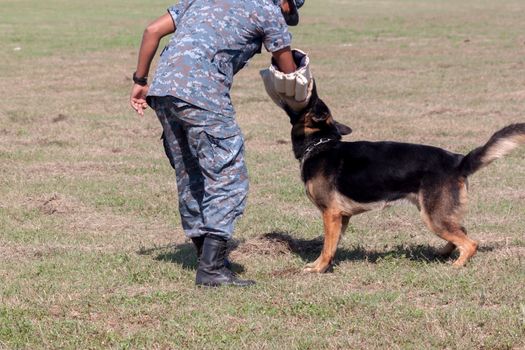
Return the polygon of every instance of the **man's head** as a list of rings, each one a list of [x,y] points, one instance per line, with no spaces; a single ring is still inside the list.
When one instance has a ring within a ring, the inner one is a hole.
[[[294,26],[298,24],[299,18],[298,9],[303,6],[305,0],[281,0],[281,9],[286,22],[290,26]]]

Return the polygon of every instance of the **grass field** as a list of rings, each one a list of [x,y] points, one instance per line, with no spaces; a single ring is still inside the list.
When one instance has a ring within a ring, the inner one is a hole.
[[[232,96],[245,137],[251,182],[249,204],[244,217],[238,222],[232,256],[242,277],[257,279],[257,286],[249,289],[199,289],[193,286],[196,263],[192,246],[184,239],[178,216],[174,176],[161,148],[159,124],[151,109],[144,118],[136,117],[127,104],[142,28],[170,4],[164,1],[0,0],[0,102],[0,349],[99,349],[357,349],[520,349],[525,348],[525,147],[470,178],[470,204],[465,223],[470,235],[480,242],[480,251],[465,268],[457,269],[434,255],[443,242],[424,227],[415,208],[404,205],[355,217],[340,245],[333,274],[304,275],[300,269],[320,252],[321,217],[305,196],[290,145],[288,119],[266,97],[257,72],[268,64],[269,54],[258,55],[236,78]],[[383,1],[308,0],[302,12],[301,26],[293,29],[294,44],[310,53],[320,93],[336,117],[355,131],[345,139],[391,140],[424,142],[464,153],[486,141],[490,134],[506,124],[525,120],[525,4],[522,0],[476,1],[387,0]]]

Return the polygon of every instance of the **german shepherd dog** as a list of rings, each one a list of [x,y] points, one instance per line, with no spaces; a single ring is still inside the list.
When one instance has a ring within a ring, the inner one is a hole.
[[[341,142],[341,136],[352,133],[350,128],[334,120],[328,107],[318,96],[314,86],[309,104],[303,111],[296,113],[287,106],[283,107],[289,116],[292,127],[291,135],[294,155],[300,162],[302,180],[305,185],[307,196],[321,211],[324,224],[324,243],[320,256],[313,262],[306,265],[305,271],[323,273],[329,268],[334,257],[339,239],[352,216],[374,209],[382,209],[395,200],[406,199],[416,205],[425,224],[435,233],[447,242],[438,252],[442,256],[448,256],[458,247],[460,257],[452,264],[457,267],[462,266],[476,253],[478,243],[469,237],[461,223],[467,202],[467,177],[525,142],[525,123],[509,125],[494,134],[487,143],[465,155],[450,152],[440,148],[424,145],[393,142]]]

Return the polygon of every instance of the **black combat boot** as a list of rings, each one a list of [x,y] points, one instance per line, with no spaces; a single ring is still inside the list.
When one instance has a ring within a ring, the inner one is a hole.
[[[197,251],[197,261],[199,264],[202,253],[202,250],[204,242],[205,236],[201,236],[197,237],[191,237],[191,239]],[[224,265],[227,269],[231,269],[231,264],[229,260],[225,256],[224,261]]]
[[[227,285],[238,286],[243,287],[255,284],[255,282],[250,280],[241,280],[229,269],[224,266],[224,262],[227,246],[227,241],[221,237],[212,235],[208,235],[204,240],[201,257],[199,263],[196,275],[196,285],[207,286],[214,286],[212,287]]]
[[[202,254],[202,248],[204,241],[205,236],[201,236],[197,237],[191,237],[191,239],[197,251],[197,257],[198,261],[200,261],[200,257]]]

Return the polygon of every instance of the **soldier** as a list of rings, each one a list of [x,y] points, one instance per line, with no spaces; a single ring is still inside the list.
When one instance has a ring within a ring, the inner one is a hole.
[[[247,286],[256,282],[248,280],[241,280],[224,264],[226,255],[226,243],[232,236],[235,219],[242,214],[245,207],[248,188],[248,179],[244,159],[244,139],[236,122],[230,94],[233,76],[256,54],[261,52],[262,44],[271,53],[281,73],[293,73],[297,68],[290,49],[291,37],[287,25],[297,25],[299,18],[297,10],[304,4],[303,0],[181,0],[178,4],[168,8],[168,13],[155,20],[144,31],[136,70],[133,76],[134,85],[130,97],[131,105],[140,116],[148,105],[154,109],[163,128],[163,142],[166,154],[175,171],[179,198],[179,208],[183,229],[196,246],[199,262],[196,277],[196,285],[217,286],[224,285]],[[148,88],[147,77],[151,63],[161,38],[172,33],[171,39],[162,52],[152,84]]]

